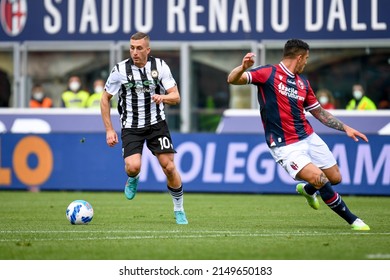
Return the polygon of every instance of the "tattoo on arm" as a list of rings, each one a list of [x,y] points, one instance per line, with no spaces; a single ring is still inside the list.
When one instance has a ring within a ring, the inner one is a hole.
[[[320,107],[310,111],[314,117],[318,119],[320,122],[329,127],[337,130],[344,131],[345,131],[344,126],[344,124],[338,119],[330,113],[321,107]]]

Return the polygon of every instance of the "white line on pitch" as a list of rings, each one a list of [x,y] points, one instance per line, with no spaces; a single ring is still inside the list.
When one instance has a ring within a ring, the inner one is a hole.
[[[86,240],[110,240],[143,239],[159,239],[182,238],[180,239],[189,238],[207,238],[230,237],[265,237],[304,236],[327,236],[334,235],[334,233],[321,233],[317,232],[305,233],[292,232],[276,233],[268,233],[230,232],[225,232],[221,233],[209,231],[211,232],[194,231],[196,232],[186,232],[189,233],[201,233],[199,234],[185,234],[185,232],[181,232],[180,231],[181,235],[154,235],[156,234],[149,235],[115,236],[89,237],[77,238],[73,236],[69,236],[69,239],[65,238],[26,238],[26,240],[35,241],[67,241],[65,240],[73,241],[77,240],[81,241]],[[0,242],[16,242],[24,239],[22,238],[17,238],[13,237],[12,239],[0,239]],[[358,234],[371,235],[390,235],[390,233],[360,233]],[[157,232],[149,231],[151,232],[145,231],[151,233],[178,233],[175,231],[165,231]],[[349,233],[338,233],[338,235],[356,235],[356,232],[351,232]],[[90,231],[86,233],[96,233],[96,231]],[[120,232],[133,233],[128,231],[122,231]],[[112,232],[99,231],[99,232],[112,233]],[[142,233],[144,231],[135,231],[138,233]],[[44,233],[51,233],[48,231]],[[211,233],[213,234],[206,234]]]

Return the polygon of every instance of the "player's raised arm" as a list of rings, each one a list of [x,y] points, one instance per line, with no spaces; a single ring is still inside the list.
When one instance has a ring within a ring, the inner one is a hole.
[[[242,85],[247,83],[247,76],[245,72],[248,68],[252,67],[254,63],[254,59],[255,55],[252,53],[247,53],[244,57],[240,66],[238,66],[232,70],[228,76],[227,82],[230,84],[238,85]]]

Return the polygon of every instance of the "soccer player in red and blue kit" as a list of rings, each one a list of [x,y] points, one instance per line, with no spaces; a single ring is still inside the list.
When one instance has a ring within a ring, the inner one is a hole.
[[[309,57],[309,45],[304,41],[297,39],[290,39],[285,43],[282,61],[278,64],[256,67],[249,70],[254,64],[254,53],[247,53],[242,60],[242,64],[233,69],[228,76],[228,83],[236,85],[254,84],[258,90],[258,100],[260,107],[260,114],[264,128],[266,141],[273,157],[295,180],[308,182],[306,183],[298,183],[296,187],[297,192],[305,197],[309,205],[314,209],[319,209],[319,202],[316,196],[318,190],[322,199],[329,207],[349,224],[352,230],[370,230],[369,226],[351,212],[339,194],[331,187],[341,182],[341,174],[335,158],[324,141],[316,134],[305,116],[305,111],[309,112],[322,123],[331,128],[345,132],[350,137],[356,141],[360,138],[368,142],[367,136],[343,123],[330,113],[321,107],[307,79],[299,75],[303,72]]]

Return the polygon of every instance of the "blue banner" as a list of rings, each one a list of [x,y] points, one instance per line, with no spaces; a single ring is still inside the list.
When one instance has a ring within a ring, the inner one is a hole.
[[[125,173],[120,144],[113,148],[108,147],[105,142],[105,133],[65,133],[43,134],[13,134],[7,133],[0,136],[0,189],[82,190],[105,191],[122,191],[127,177]],[[249,193],[295,193],[295,183],[282,168],[274,162],[264,141],[264,135],[244,134],[240,135],[226,134],[182,134],[172,133],[176,151],[175,161],[182,178],[186,192]],[[390,136],[369,135],[369,143],[355,142],[345,135],[322,135],[323,139],[328,143],[339,164],[344,181],[334,188],[342,194],[373,195],[390,195]],[[142,160],[139,191],[161,192],[166,190],[166,179],[155,157],[145,148]]]
[[[388,15],[390,8],[390,1],[386,0],[266,0],[155,0],[61,0],[0,0],[1,17],[0,42],[34,40],[128,40],[130,34],[140,31],[149,33],[153,40],[242,40],[287,39],[293,37],[305,39],[356,39],[389,38],[390,19]]]

